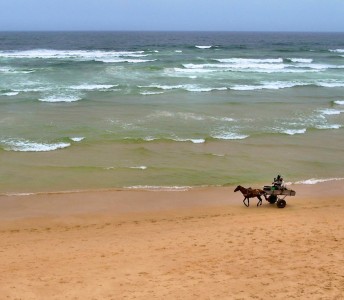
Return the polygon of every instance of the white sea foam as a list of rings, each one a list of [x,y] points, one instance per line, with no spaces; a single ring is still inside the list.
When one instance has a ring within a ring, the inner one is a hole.
[[[154,95],[163,94],[163,92],[154,92],[148,91],[144,91],[139,93],[142,95]]]
[[[272,89],[280,89],[289,88],[297,86],[307,85],[307,83],[297,82],[285,82],[278,81],[274,82],[262,82],[262,84],[260,85],[236,85],[230,88],[230,89],[235,90],[248,91],[253,90]]]
[[[313,61],[313,59],[305,58],[288,58],[291,62],[298,63],[312,63]]]
[[[327,82],[323,81],[320,81],[316,82],[316,85],[323,87],[333,88],[340,87],[344,87],[344,82],[334,81],[329,81]]]
[[[189,86],[185,86],[185,88],[187,91],[194,92],[209,92],[217,90],[218,91],[223,91],[228,89],[225,87],[202,87],[194,85],[187,85]]]
[[[70,87],[71,89],[76,90],[107,90],[117,86],[119,85],[115,85],[99,84],[83,84],[81,85],[75,85]]]
[[[125,187],[125,189],[145,190],[150,191],[154,191],[158,192],[161,191],[171,191],[178,192],[187,191],[193,188],[189,186],[156,186],[140,185],[136,185],[138,186],[133,186]]]
[[[197,45],[194,47],[201,49],[209,49],[213,47],[210,45]]]
[[[182,53],[182,50],[175,50],[176,53]]]
[[[181,142],[191,142],[195,144],[200,144],[205,143],[205,139],[201,139],[185,138],[173,138],[174,141]]]
[[[38,100],[44,102],[56,103],[59,102],[73,102],[81,100],[82,98],[78,96],[66,95],[51,95],[53,96],[48,96],[43,98],[39,98]]]
[[[227,122],[233,122],[234,120],[233,118],[225,117],[209,117],[213,120],[214,120],[218,121],[216,120]]]
[[[313,69],[319,71],[330,69],[343,69],[344,67],[344,65],[338,65],[320,64],[305,64],[303,63],[298,65],[295,67],[302,68],[308,68]]]
[[[4,150],[9,151],[30,152],[42,152],[53,151],[58,149],[62,149],[70,146],[72,144],[68,143],[50,143],[52,144],[46,143],[39,143],[26,140],[6,139],[8,140],[4,140],[0,141],[0,144],[4,144]]]
[[[227,90],[227,87],[204,87],[197,85],[188,84],[182,85],[164,85],[152,84],[154,85],[142,86],[137,86],[140,88],[153,88],[165,90],[181,89],[192,92],[205,92],[216,91],[214,90],[220,91]]]
[[[9,196],[11,197],[12,196],[26,196],[35,195],[35,193],[7,193],[4,195]]]
[[[12,68],[8,67],[0,67],[0,72],[3,73],[10,73],[12,70]]]
[[[71,140],[75,142],[79,142],[85,139],[85,137],[70,137]]]
[[[338,100],[334,101],[335,104],[340,105],[344,105],[344,100]]]
[[[134,166],[132,167],[128,167],[131,169],[137,169],[146,170],[147,168],[147,166]]]
[[[146,137],[142,140],[149,141],[153,141],[157,139],[158,138],[150,137],[152,136],[148,136]]]
[[[209,69],[205,69],[204,66],[200,65],[199,64],[199,68],[194,67],[190,68],[182,69],[184,68],[173,68],[173,71],[179,73],[188,73],[186,74],[195,73],[209,73],[216,72],[216,70]],[[166,69],[167,73],[171,73],[168,71],[171,69]]]
[[[61,50],[39,49],[32,49],[34,50],[18,51],[0,51],[0,57],[11,58],[16,58],[39,59],[61,59],[84,60],[97,60],[108,59],[116,57],[140,57],[147,56],[147,54],[143,54],[145,51],[103,51],[97,50],[93,51],[79,50]]]
[[[219,69],[227,71],[234,71],[257,72],[271,72],[282,71],[288,66],[282,63],[262,63],[250,61],[242,60],[244,61],[233,61],[232,63],[210,64],[184,64],[183,66],[188,69],[199,70],[210,71],[213,69]],[[289,70],[292,71],[294,70]]]
[[[0,95],[5,96],[15,96],[19,94],[19,92],[6,92],[4,93],[0,93]]]
[[[302,134],[306,133],[307,129],[305,128],[301,129],[290,129],[282,130],[282,133],[288,134],[289,135]]]
[[[158,111],[154,113],[149,115],[148,117],[149,119],[154,118],[171,118],[175,119],[177,118],[187,120],[191,120],[202,121],[206,119],[207,117],[202,115],[198,115],[194,113],[175,112],[163,111]]]
[[[226,132],[222,133],[213,135],[211,136],[216,139],[227,140],[239,140],[244,139],[250,136],[248,135],[246,135],[234,133],[227,133]]]
[[[327,108],[325,109],[319,110],[320,113],[324,115],[337,115],[341,114],[342,111],[340,110],[333,109]]]
[[[275,58],[257,59],[238,58],[230,58],[226,59],[216,59],[214,60],[223,63],[239,64],[243,65],[260,64],[268,64],[283,63],[283,59],[281,58]]]
[[[315,72],[319,72],[326,68],[341,68],[341,66],[323,65],[313,65],[309,63],[311,60],[307,59],[303,59],[291,58],[295,61],[294,64],[288,64],[284,63],[282,58],[251,59],[241,58],[229,58],[225,59],[212,59],[220,63],[215,64],[182,64],[185,69],[181,69],[176,68],[175,71],[182,72],[182,70],[185,72],[197,72],[203,72],[220,71],[247,72],[270,73],[296,73]],[[303,63],[303,65],[297,64],[295,65],[296,60],[299,63]]]
[[[313,178],[305,180],[301,181],[298,181],[293,184],[302,184],[313,185],[319,183],[333,181],[339,181],[344,180],[344,178],[332,178],[320,179]]]
[[[26,70],[14,69],[10,67],[0,67],[0,72],[6,74],[27,74],[35,72],[35,70]]]
[[[153,85],[143,86],[137,86],[140,88],[153,88],[165,90],[179,89],[183,88],[183,85],[167,85],[151,84]]]
[[[24,88],[16,88],[12,89],[13,91],[18,92],[37,92],[48,91],[51,89],[47,87],[38,87],[26,88],[22,87]]]
[[[329,49],[330,52],[343,53],[344,53],[344,49]]]
[[[147,59],[139,59],[121,58],[116,58],[118,59],[112,58],[104,58],[102,59],[96,59],[96,61],[100,61],[106,63],[142,63],[156,61],[156,59],[149,60]]]
[[[316,125],[315,128],[320,129],[338,129],[342,127],[342,125],[338,124],[327,124],[323,125]]]

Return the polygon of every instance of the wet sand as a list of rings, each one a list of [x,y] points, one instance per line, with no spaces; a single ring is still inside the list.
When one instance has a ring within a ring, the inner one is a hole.
[[[201,188],[184,191],[156,191],[124,190],[92,191],[73,193],[46,193],[23,196],[0,195],[0,291],[1,299],[292,299],[344,299],[344,211],[343,180],[312,185],[295,185],[296,197],[286,197],[287,205],[283,210],[264,201],[262,207],[256,207],[256,199],[252,200],[249,209],[242,204],[243,195],[233,192],[234,187]]]

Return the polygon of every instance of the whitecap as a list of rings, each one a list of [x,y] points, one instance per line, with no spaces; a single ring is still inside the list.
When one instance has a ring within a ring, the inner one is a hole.
[[[179,73],[207,73],[216,72],[216,70],[208,69],[204,69],[203,66],[200,66],[200,68],[191,68],[187,69],[179,68],[173,68],[173,71]],[[167,73],[169,73],[169,69],[166,69]]]
[[[233,118],[225,117],[210,117],[210,119],[218,121],[229,122],[233,122],[234,120]]]
[[[245,139],[249,137],[249,135],[246,135],[234,133],[222,133],[220,134],[212,135],[212,137],[216,139],[227,140],[238,140]]]
[[[281,58],[273,58],[257,59],[239,58],[230,58],[226,59],[213,59],[216,61],[223,63],[240,64],[244,65],[257,64],[268,64],[283,63],[283,59]]]
[[[305,128],[301,129],[290,129],[284,130],[281,132],[289,135],[302,134],[306,133],[307,129]]]
[[[274,82],[262,82],[262,84],[260,85],[236,85],[232,87],[229,88],[233,90],[246,91],[254,90],[269,89],[274,89],[272,90],[280,89],[289,88],[297,86],[307,85],[307,83],[297,82],[285,82],[278,81]]]
[[[344,87],[344,82],[339,82],[333,81],[329,82],[319,81],[315,83],[317,85],[323,87],[333,88],[340,87]]]
[[[330,52],[343,53],[344,53],[344,49],[329,49]]]
[[[334,101],[335,104],[340,105],[344,105],[344,100],[338,100]]]
[[[259,90],[264,88],[265,87],[254,85],[236,85],[232,87],[230,87],[230,89],[235,90],[242,91]]]
[[[195,144],[200,144],[205,143],[205,139],[201,139],[187,138],[173,138],[174,141],[181,142],[191,142]]]
[[[156,186],[142,185],[138,185],[136,186],[129,186],[124,188],[126,189],[130,189],[143,190],[160,192],[161,191],[172,191],[176,192],[187,191],[193,188],[189,186]]]
[[[329,108],[325,109],[319,110],[319,112],[325,115],[337,115],[341,114],[342,111],[334,109],[330,109]]]
[[[134,166],[132,167],[128,167],[131,169],[139,169],[143,170],[147,169],[147,166]]]
[[[63,142],[50,144],[48,143],[39,143],[26,140],[7,139],[9,140],[4,140],[0,141],[0,143],[4,144],[5,145],[4,150],[9,151],[30,152],[42,152],[53,151],[58,149],[62,149],[71,146],[71,144],[69,143],[61,143]]]
[[[330,69],[343,69],[344,67],[343,65],[338,65],[320,64],[300,64],[295,67],[306,68],[308,68],[320,71]]]
[[[71,89],[76,90],[107,90],[117,86],[119,85],[115,85],[99,84],[83,84],[81,85],[75,85],[70,87]]]
[[[34,50],[16,51],[0,51],[0,57],[11,58],[18,58],[41,59],[61,59],[84,60],[98,60],[110,58],[115,57],[139,57],[148,56],[142,51],[106,51],[96,50],[92,51],[82,50],[65,50],[43,49],[32,49]]]
[[[1,73],[10,74],[27,74],[35,72],[36,71],[31,69],[25,70],[15,69],[8,67],[0,67],[0,71]]]
[[[213,47],[210,45],[195,45],[196,48],[203,49],[209,49]]]
[[[138,63],[142,63],[156,61],[156,59],[148,60],[142,59],[138,59],[120,58],[116,58],[118,59],[112,58],[106,58],[102,59],[96,59],[96,61],[100,61],[106,63]]]
[[[319,183],[333,181],[339,181],[344,180],[344,178],[330,178],[320,179],[313,178],[305,180],[301,181],[298,181],[293,184],[302,184],[313,185]]]
[[[44,98],[40,98],[37,100],[44,102],[56,103],[59,102],[73,102],[81,100],[82,98],[77,96],[59,95],[51,95],[53,96],[48,96]]]
[[[35,193],[7,193],[4,195],[12,197],[13,196],[26,196],[35,195]]]
[[[163,94],[163,92],[154,92],[148,91],[144,91],[139,93],[142,95],[154,95]]]
[[[312,63],[313,61],[313,59],[307,58],[288,58],[291,62],[298,63]]]
[[[158,139],[150,136],[148,136],[146,137],[142,140],[147,141],[153,141]]]
[[[340,124],[327,124],[325,125],[316,125],[315,128],[320,129],[338,129],[342,127]]]
[[[182,50],[175,50],[176,53],[182,53]]]
[[[187,91],[194,92],[209,92],[217,90],[218,91],[222,91],[227,90],[227,87],[201,87],[193,85],[187,85],[189,86],[185,86],[185,88]]]
[[[140,88],[153,88],[165,90],[179,89],[183,87],[183,85],[167,85],[151,84],[153,85],[143,86],[137,86]]]
[[[70,137],[71,140],[75,142],[79,142],[85,139],[85,137]]]
[[[15,96],[19,94],[19,92],[4,92],[6,93],[1,93],[0,95],[5,96]]]

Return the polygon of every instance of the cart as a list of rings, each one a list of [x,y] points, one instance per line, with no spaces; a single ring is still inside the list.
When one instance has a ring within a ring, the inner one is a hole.
[[[264,188],[263,189],[266,194],[266,195],[270,195],[265,199],[271,204],[276,204],[278,208],[283,208],[287,205],[286,204],[285,198],[288,196],[295,196],[296,194],[297,193],[293,190],[288,189],[286,188],[282,188],[278,189],[274,186],[264,186]]]

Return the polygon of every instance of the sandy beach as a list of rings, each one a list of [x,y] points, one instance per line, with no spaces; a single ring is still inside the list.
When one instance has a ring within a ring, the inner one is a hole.
[[[262,207],[256,207],[256,199],[252,200],[249,209],[242,204],[243,195],[233,192],[234,187],[195,188],[190,190],[172,191],[117,190],[35,194],[29,195],[0,195],[0,291],[1,299],[229,299],[344,299],[344,208],[343,181],[333,181],[314,185],[295,185],[290,187],[297,191],[296,197],[287,197],[287,205],[283,210],[264,201]]]

